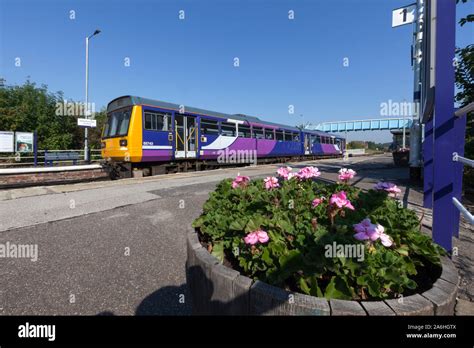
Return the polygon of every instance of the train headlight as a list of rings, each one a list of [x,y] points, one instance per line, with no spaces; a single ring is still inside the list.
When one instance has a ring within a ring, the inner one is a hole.
[[[127,140],[126,139],[122,139],[121,141],[120,139],[120,146],[122,147],[126,147],[127,145]]]

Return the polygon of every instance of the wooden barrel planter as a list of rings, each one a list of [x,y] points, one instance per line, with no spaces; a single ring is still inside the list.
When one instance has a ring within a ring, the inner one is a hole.
[[[454,315],[454,310],[459,279],[458,273],[452,261],[446,257],[442,260],[442,272],[440,278],[433,284],[432,288],[420,294],[411,295],[402,298],[379,301],[353,301],[319,298],[285,290],[259,281],[254,281],[234,270],[223,265],[202,246],[194,229],[190,228],[186,236],[187,246],[186,276],[192,299],[193,314],[198,315],[334,315],[355,315],[360,316],[371,315]]]

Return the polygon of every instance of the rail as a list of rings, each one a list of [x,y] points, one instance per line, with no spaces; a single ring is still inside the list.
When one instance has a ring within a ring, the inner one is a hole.
[[[36,157],[32,154],[25,155],[18,153],[12,155],[10,154],[6,156],[0,156],[0,168],[19,167],[24,167],[41,165],[45,165],[45,153],[75,152],[79,154],[79,158],[84,158],[84,150],[51,150],[38,150]],[[91,153],[90,160],[91,163],[95,163],[99,162],[102,158],[100,149],[91,149],[90,152]],[[65,163],[73,162],[73,160],[62,160],[54,162],[58,165]],[[81,164],[86,163],[84,160],[77,160],[77,165]]]
[[[470,224],[474,224],[474,217],[462,204],[456,197],[452,197],[452,202],[454,205]],[[453,162],[459,162],[469,166],[474,167],[474,160],[461,156],[455,151],[452,158]],[[459,109],[455,112],[455,116],[458,117],[467,116],[468,113],[474,111],[474,101],[463,108]]]

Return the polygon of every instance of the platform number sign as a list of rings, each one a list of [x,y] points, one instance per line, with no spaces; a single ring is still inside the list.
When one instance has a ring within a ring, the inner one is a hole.
[[[396,27],[412,23],[415,21],[416,13],[416,4],[412,4],[401,8],[398,8],[392,11],[392,27]]]

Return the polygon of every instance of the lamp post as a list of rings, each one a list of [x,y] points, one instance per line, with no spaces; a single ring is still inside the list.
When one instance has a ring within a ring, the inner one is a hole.
[[[89,45],[89,41],[93,36],[98,35],[101,31],[97,29],[94,33],[89,36],[86,37],[86,65],[85,86],[85,118],[87,119],[89,115],[88,100],[88,67]],[[89,158],[88,133],[88,127],[85,127],[84,132],[84,159],[87,163],[90,159]]]

